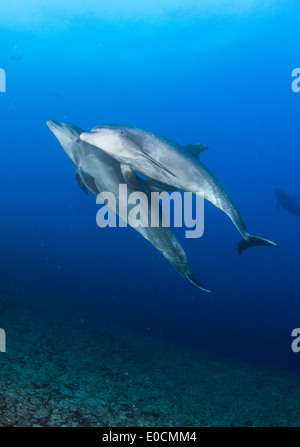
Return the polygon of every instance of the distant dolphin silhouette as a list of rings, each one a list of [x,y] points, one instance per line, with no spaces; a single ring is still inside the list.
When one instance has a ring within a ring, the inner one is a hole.
[[[10,60],[16,60],[14,61],[21,60],[23,57],[23,55],[17,56],[14,55],[10,57]]]
[[[121,168],[124,178],[128,184],[136,184],[135,175],[136,171],[144,176],[176,188],[196,194],[204,193],[204,198],[227,214],[242,236],[237,246],[238,255],[250,247],[263,245],[276,247],[277,245],[269,240],[249,234],[241,214],[234,201],[215,177],[198,158],[199,152],[196,145],[181,146],[175,142],[163,136],[139,128],[121,125],[101,125],[93,128],[90,132],[86,132],[80,135],[81,140],[97,147],[121,163]]]
[[[277,209],[279,210],[280,206],[286,210],[291,213],[296,215],[300,215],[300,209],[299,196],[292,196],[280,189],[276,189],[275,191],[277,203],[276,204]]]
[[[65,151],[75,165],[75,172],[77,181],[82,190],[87,194],[88,189],[97,195],[101,192],[107,191],[112,192],[119,201],[119,185],[125,182],[121,171],[120,164],[114,159],[93,146],[80,140],[80,134],[85,131],[74,125],[63,123],[59,123],[51,120],[47,122],[49,128],[57,138]],[[207,292],[209,292],[195,277],[190,271],[186,254],[173,233],[171,228],[162,226],[161,211],[157,219],[160,223],[159,227],[141,227],[134,228],[158,250],[171,264],[176,271],[184,278],[188,280],[197,287]],[[141,179],[139,187],[149,198],[151,191],[156,191],[160,184]],[[151,208],[147,210],[150,222],[154,211]],[[128,185],[128,195],[136,190]],[[128,212],[131,210],[128,206]]]

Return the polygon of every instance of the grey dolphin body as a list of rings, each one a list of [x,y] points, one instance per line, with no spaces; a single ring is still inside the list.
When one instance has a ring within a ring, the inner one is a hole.
[[[278,210],[281,207],[293,214],[298,215],[300,215],[300,209],[299,196],[292,196],[284,191],[280,189],[276,189],[275,191],[277,202],[276,206]]]
[[[239,254],[249,247],[259,245],[278,246],[269,240],[250,235],[247,231],[242,215],[232,199],[212,173],[199,160],[197,154],[197,145],[191,145],[184,147],[160,135],[138,128],[120,125],[101,125],[93,128],[91,132],[85,132],[79,137],[84,141],[101,149],[120,162],[123,175],[129,185],[134,183],[135,170],[145,176],[172,187],[197,194],[204,193],[205,198],[228,215],[243,237],[236,246]]]
[[[81,188],[86,194],[88,189],[97,195],[101,192],[108,191],[114,194],[119,203],[119,185],[125,182],[120,168],[120,164],[103,152],[92,146],[80,140],[80,134],[84,131],[73,124],[59,123],[52,121],[48,121],[47,125],[60,142],[63,148],[75,165],[76,171],[76,178]],[[162,227],[162,213],[160,213],[159,219],[160,227],[139,227],[134,228],[157,249],[171,264],[178,273],[184,278],[189,280],[192,284],[205,291],[209,292],[195,277],[190,271],[186,254],[169,227]],[[149,196],[151,192],[151,183],[141,179],[141,189]],[[135,191],[133,188],[128,187],[128,195]],[[150,207],[147,210],[150,223],[151,222]],[[130,206],[128,206],[128,214],[130,211]]]

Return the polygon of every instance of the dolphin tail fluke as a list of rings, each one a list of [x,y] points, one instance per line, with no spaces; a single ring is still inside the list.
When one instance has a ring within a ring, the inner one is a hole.
[[[240,256],[247,248],[248,248],[256,246],[270,246],[277,247],[278,245],[269,240],[255,236],[248,234],[240,240],[237,245],[237,251]]]
[[[186,278],[194,285],[200,289],[206,292],[211,293],[211,291],[205,288],[200,281],[196,279],[195,275],[191,273],[187,273],[189,274],[186,274]]]

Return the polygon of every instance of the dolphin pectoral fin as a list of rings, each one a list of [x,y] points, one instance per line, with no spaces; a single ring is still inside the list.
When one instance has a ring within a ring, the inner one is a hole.
[[[156,166],[160,168],[162,171],[167,172],[174,177],[176,177],[176,175],[171,171],[163,165],[149,155],[144,152],[141,152],[142,154],[145,158]]]
[[[136,174],[132,167],[129,167],[131,166],[125,164],[121,164],[121,171],[124,178],[124,179],[128,185],[129,186],[134,189],[141,189],[141,185],[138,180],[136,176]]]
[[[100,192],[99,188],[97,187],[95,179],[92,175],[82,172],[81,173],[81,178],[87,188],[96,195],[98,195]]]
[[[170,186],[154,180],[150,179],[145,179],[144,181],[151,191],[160,192],[174,192],[178,190],[177,188]]]
[[[205,288],[200,281],[196,279],[195,275],[191,273],[187,273],[189,274],[186,274],[186,279],[187,279],[194,285],[200,289],[206,292],[211,293],[211,291],[210,290]]]
[[[270,246],[277,247],[279,246],[275,243],[269,240],[248,234],[247,234],[246,238],[242,238],[238,243],[237,246],[237,253],[240,255],[248,248],[256,246]]]
[[[79,172],[78,168],[76,168],[75,175],[77,181],[80,187],[85,194],[88,194],[88,191],[84,183],[83,182]]]
[[[203,144],[197,143],[193,143],[195,144],[189,144],[181,147],[191,155],[198,159],[200,154],[201,153],[205,150],[209,149],[208,148],[208,146]]]

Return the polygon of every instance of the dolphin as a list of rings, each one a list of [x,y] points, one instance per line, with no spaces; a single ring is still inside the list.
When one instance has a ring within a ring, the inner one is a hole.
[[[292,196],[280,189],[276,189],[275,191],[277,203],[276,206],[279,210],[280,206],[291,213],[296,215],[300,215],[300,209],[299,196]]]
[[[79,136],[85,131],[72,124],[60,123],[51,120],[47,122],[49,128],[57,138],[65,151],[75,165],[75,175],[78,183],[82,190],[87,194],[89,190],[97,196],[100,192],[108,191],[114,194],[119,203],[119,185],[125,182],[124,180],[119,163],[111,157],[93,146],[82,141]],[[184,278],[203,291],[210,292],[195,277],[190,271],[188,261],[184,251],[170,228],[162,226],[162,212],[160,212],[159,218],[159,227],[140,227],[134,228],[160,252],[170,263],[177,272]],[[140,179],[139,187],[149,198],[152,191],[156,191],[161,185],[147,180]],[[151,213],[156,212],[149,207],[147,211],[150,223],[151,221]],[[128,187],[128,195],[135,191],[135,189]],[[131,208],[128,205],[128,214]]]
[[[14,55],[10,57],[10,60],[15,60],[13,61],[21,60],[23,58],[23,54],[19,56]]]
[[[166,185],[197,194],[204,193],[205,198],[228,215],[242,236],[237,246],[238,255],[250,247],[262,245],[273,246],[278,246],[269,240],[249,234],[241,214],[233,200],[216,178],[199,159],[198,155],[203,149],[202,145],[195,145],[181,146],[175,142],[163,136],[139,128],[121,125],[102,125],[94,127],[90,132],[85,132],[80,135],[81,140],[97,147],[116,159],[121,164],[121,168],[124,178],[128,184],[137,186],[136,172]]]

